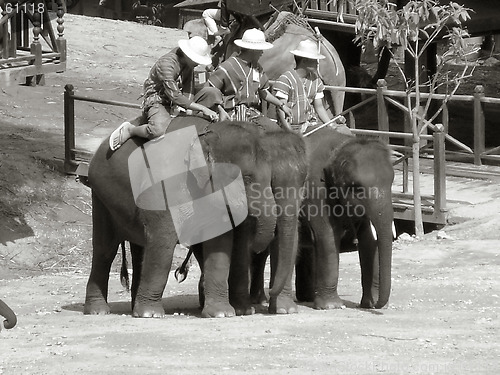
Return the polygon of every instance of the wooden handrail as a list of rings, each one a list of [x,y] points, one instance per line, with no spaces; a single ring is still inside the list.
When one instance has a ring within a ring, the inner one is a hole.
[[[437,94],[421,93],[422,100],[431,97],[436,100],[447,100],[450,102],[468,102],[473,103],[474,113],[474,150],[447,133],[448,126],[448,107],[446,104],[443,109],[443,123],[445,131],[445,139],[457,146],[466,154],[474,156],[474,164],[481,165],[483,159],[500,161],[500,155],[491,155],[500,150],[500,146],[487,150],[485,146],[485,140],[486,136],[485,131],[484,104],[500,104],[500,98],[485,97],[483,86],[476,86],[474,95],[460,95],[456,94],[451,96],[443,94]],[[378,98],[379,124],[379,130],[388,130],[380,128],[388,125],[384,118],[386,118],[380,110],[383,105],[381,97],[392,105],[406,113],[408,110],[405,105],[398,102],[395,98],[408,98],[405,92],[385,89],[378,93],[377,89],[358,88],[326,85],[324,89],[331,90],[342,91],[352,93],[361,93],[371,95],[373,99]],[[343,111],[343,116],[348,114],[352,117],[352,112],[366,104],[369,100],[365,100]],[[416,97],[413,92],[410,97]]]

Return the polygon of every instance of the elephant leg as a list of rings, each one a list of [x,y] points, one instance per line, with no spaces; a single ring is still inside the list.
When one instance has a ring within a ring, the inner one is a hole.
[[[235,315],[235,311],[229,302],[228,280],[231,260],[231,252],[233,244],[233,232],[230,231],[226,233],[203,243],[204,278],[205,303],[202,312],[202,317],[230,317]]]
[[[344,305],[338,294],[339,262],[340,234],[334,232],[334,228],[329,221],[329,216],[324,213],[310,218],[310,223],[315,239],[315,265],[316,275],[315,282],[316,288],[315,293],[314,308],[319,309],[325,309],[342,308]],[[336,229],[341,225],[335,225]]]
[[[248,219],[235,228],[233,238],[234,244],[231,259],[229,277],[229,300],[231,305],[235,310],[236,315],[251,315],[255,313],[255,309],[251,305],[249,290],[250,260],[250,250],[249,246],[250,238],[249,238],[252,227],[252,222]]]
[[[132,266],[133,270],[132,279],[131,293],[132,303],[132,310],[134,307],[135,301],[141,278],[141,274],[144,255],[144,251],[143,247],[133,243],[130,243],[130,248],[132,259]]]
[[[296,290],[296,297],[298,301],[307,302],[313,302],[315,297],[315,292],[314,277],[315,273],[314,264],[314,245],[310,228],[301,220],[299,227],[299,249],[297,257],[295,286]]]
[[[160,318],[164,317],[164,309],[161,301],[171,267],[175,243],[169,241],[164,211],[143,211],[145,222],[146,244],[144,248],[142,267],[140,274],[140,278],[132,314],[135,317],[152,318]]]
[[[298,312],[298,307],[294,300],[292,286],[293,267],[291,272],[287,275],[286,281],[282,291],[278,296],[274,297],[270,296],[269,303],[269,312],[272,314],[290,314]],[[270,256],[271,274],[270,287],[272,288],[274,282],[277,266],[279,248],[277,239],[274,239],[270,246]]]
[[[265,293],[264,278],[265,266],[269,255],[269,251],[267,250],[257,254],[252,254],[251,273],[251,278],[250,295],[252,304],[258,304],[263,305],[267,303],[267,298]]]
[[[361,271],[362,296],[360,304],[360,307],[365,308],[374,308],[375,303],[378,299],[378,265],[377,244],[372,234],[369,220],[364,220],[358,231],[359,251],[358,251],[360,263]]]
[[[112,263],[116,255],[120,241],[116,235],[111,215],[107,209],[96,195],[92,193],[92,210],[93,232],[93,251],[91,271],[86,289],[86,296],[84,308],[84,314],[108,314],[110,309],[107,303],[109,275]]]

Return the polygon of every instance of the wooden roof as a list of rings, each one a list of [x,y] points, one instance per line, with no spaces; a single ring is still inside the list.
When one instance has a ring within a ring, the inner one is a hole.
[[[173,6],[176,7],[180,8],[189,7],[193,7],[205,5],[212,3],[213,3],[216,7],[219,0],[185,0]]]

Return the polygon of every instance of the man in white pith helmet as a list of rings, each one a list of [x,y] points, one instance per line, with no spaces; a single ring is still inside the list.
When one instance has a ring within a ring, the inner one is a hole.
[[[296,64],[295,69],[290,70],[281,75],[273,85],[274,95],[281,100],[282,104],[286,104],[292,109],[292,115],[287,118],[282,110],[278,110],[278,116],[281,126],[302,134],[305,132],[308,126],[317,124],[318,119],[324,123],[331,121],[328,114],[323,104],[324,92],[324,84],[318,74],[318,60],[326,58],[318,50],[318,44],[308,38],[300,42],[296,49],[289,52],[294,55]],[[351,134],[350,131],[344,124],[342,127],[337,124],[333,124],[333,127],[337,126],[339,131]]]
[[[127,121],[122,124],[111,134],[109,142],[111,150],[116,150],[128,139],[134,136],[151,139],[158,137],[164,134],[173,116],[180,111],[192,111],[201,113],[212,121],[218,119],[218,114],[203,104],[202,100],[195,99],[194,74],[194,68],[199,65],[211,65],[211,59],[207,42],[198,35],[187,40],[178,40],[178,46],[159,58],[150,70],[149,77],[144,81],[143,112],[143,117],[147,119],[147,123],[136,126]]]
[[[233,41],[241,50],[239,54],[228,59],[219,65],[209,78],[208,85],[221,91],[224,101],[219,105],[220,118],[242,121],[250,121],[262,124],[271,121],[261,114],[261,100],[264,100],[281,108],[286,115],[291,115],[291,109],[269,92],[270,86],[269,79],[258,62],[264,51],[273,47],[271,43],[266,42],[264,33],[256,28],[246,30],[241,38]]]

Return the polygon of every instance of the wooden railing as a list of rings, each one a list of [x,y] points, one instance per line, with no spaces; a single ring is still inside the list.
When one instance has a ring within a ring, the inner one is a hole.
[[[63,17],[64,13],[63,0],[57,0],[57,39],[53,29],[45,0],[0,0],[1,17],[0,22],[0,79],[15,81],[25,77],[28,84],[43,83],[43,77],[44,73],[65,71],[66,66],[66,42],[64,35]]]
[[[444,94],[432,94],[432,99],[437,102],[448,101],[443,108],[441,122],[444,126],[445,140],[454,146],[457,150],[446,152],[446,159],[451,160],[464,160],[479,165],[486,161],[500,165],[500,146],[486,148],[486,116],[484,108],[485,104],[500,105],[500,98],[485,97],[483,85],[476,86],[472,95],[454,95],[450,98]],[[329,90],[364,94],[367,98],[354,106],[343,111],[343,115],[350,117],[351,126],[355,126],[355,112],[372,101],[377,100],[378,130],[385,131],[390,131],[388,110],[389,105],[403,111],[408,123],[408,107],[401,103],[408,97],[404,91],[388,90],[385,80],[380,80],[377,89],[358,88],[334,86],[325,86]],[[458,103],[471,103],[473,112],[473,121],[472,125],[474,137],[473,142],[473,148],[449,134],[449,107]],[[428,99],[431,94],[427,93],[420,93],[422,100]],[[407,124],[403,131],[411,132]],[[431,130],[436,130],[436,126],[430,125]],[[394,145],[395,149],[402,147]],[[428,151],[424,147],[423,152]],[[410,97],[414,99],[414,94]]]
[[[449,99],[443,108],[441,119],[442,124],[429,126],[434,133],[431,135],[421,134],[421,154],[432,154],[434,179],[434,195],[422,197],[423,202],[422,211],[425,222],[444,224],[446,220],[446,169],[445,160],[457,160],[470,162],[480,166],[484,162],[500,164],[500,146],[488,148],[485,147],[487,137],[484,104],[500,104],[500,99],[485,97],[483,86],[476,86],[473,95],[454,95],[450,98],[442,94],[433,94],[432,99],[438,102]],[[355,134],[378,136],[388,143],[392,149],[402,153],[402,157],[397,161],[402,167],[402,184],[400,192],[394,192],[394,200],[395,218],[413,220],[414,216],[413,207],[413,194],[409,192],[410,165],[408,161],[412,154],[412,135],[409,127],[408,108],[403,104],[407,97],[407,93],[400,91],[388,90],[385,80],[379,80],[377,89],[369,89],[333,86],[326,86],[327,90],[363,94],[365,99],[359,103],[343,111],[343,115],[349,118],[350,126]],[[473,147],[470,147],[449,134],[449,106],[458,103],[471,103],[473,112]],[[374,101],[377,106],[377,130],[357,129],[356,112]],[[402,130],[399,122],[396,130],[390,126],[389,106],[402,110],[406,120]],[[445,143],[452,145],[456,150],[446,150]],[[421,92],[422,99],[427,99],[430,94]],[[396,139],[404,141],[391,143]]]
[[[303,0],[301,3],[303,14],[308,17],[308,21],[315,26],[324,26],[330,29],[351,33],[355,33],[355,23],[357,18],[356,14],[356,10],[351,3],[347,1],[343,4],[338,4],[334,5],[332,0]]]
[[[130,103],[89,97],[75,94],[73,85],[69,84],[65,85],[64,98],[64,125],[65,147],[64,169],[66,173],[74,174],[81,162],[87,162],[92,158],[92,153],[87,150],[76,147],[75,138],[75,101],[80,101],[96,103],[137,109],[141,109],[141,105],[134,103]]]

